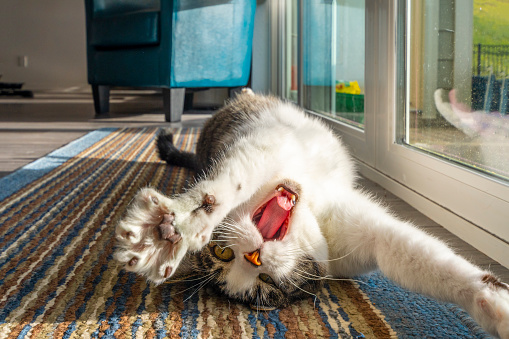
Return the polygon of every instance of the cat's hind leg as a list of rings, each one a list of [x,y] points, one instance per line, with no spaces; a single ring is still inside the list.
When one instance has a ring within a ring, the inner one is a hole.
[[[331,263],[334,274],[341,274],[342,268],[355,267],[361,272],[363,264],[367,268],[377,265],[384,274],[392,280],[410,290],[428,295],[437,299],[458,304],[466,310],[486,330],[503,338],[509,338],[509,286],[501,282],[489,272],[480,269],[452,251],[447,245],[410,224],[396,218],[379,205],[359,192],[354,191],[339,203],[335,213],[335,219],[340,225],[336,237],[349,245],[345,248],[339,249],[344,253],[350,250],[351,254],[346,260]],[[353,270],[347,274],[356,274]],[[330,246],[333,252],[335,246]]]

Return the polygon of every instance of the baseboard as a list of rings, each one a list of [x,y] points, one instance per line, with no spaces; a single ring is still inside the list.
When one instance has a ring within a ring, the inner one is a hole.
[[[362,162],[357,162],[359,172],[368,179],[380,185],[406,202],[428,217],[477,249],[509,269],[509,245],[488,232],[464,219],[400,183]]]

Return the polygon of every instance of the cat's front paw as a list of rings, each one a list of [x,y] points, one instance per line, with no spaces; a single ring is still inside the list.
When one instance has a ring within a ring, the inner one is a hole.
[[[509,286],[490,274],[486,274],[482,280],[484,286],[475,296],[474,316],[480,324],[482,326],[491,333],[505,339],[509,339]]]
[[[165,196],[153,189],[144,188],[136,196],[125,216],[116,227],[115,234],[117,242],[117,248],[114,256],[116,260],[124,264],[127,270],[146,276],[149,281],[160,284],[173,275],[188,250],[197,250],[204,246],[209,241],[213,228],[207,215],[213,210],[215,199],[212,195],[205,195],[201,198],[186,195],[173,199]]]

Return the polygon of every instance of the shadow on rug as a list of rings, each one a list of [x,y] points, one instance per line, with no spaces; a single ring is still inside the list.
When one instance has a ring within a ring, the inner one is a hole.
[[[157,287],[149,284],[142,278],[125,271],[112,260],[114,227],[139,188],[152,186],[168,194],[180,191],[192,174],[188,170],[168,167],[158,159],[154,144],[157,128],[142,129],[104,129],[93,132],[0,180],[0,338],[37,337],[69,337],[134,338],[169,337],[175,338],[202,337],[233,338],[237,337],[290,338],[352,337],[383,338],[397,337],[478,338],[488,337],[463,311],[452,305],[438,303],[395,286],[377,272],[354,281],[331,281],[313,298],[303,300],[283,309],[260,313],[215,294],[199,281],[167,283]],[[175,129],[176,147],[192,151],[199,133],[199,129]]]

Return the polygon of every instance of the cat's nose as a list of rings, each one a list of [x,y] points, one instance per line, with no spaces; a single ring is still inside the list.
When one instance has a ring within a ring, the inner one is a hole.
[[[244,254],[244,258],[252,264],[256,266],[260,266],[262,264],[260,260],[260,250],[258,249],[253,252]]]

